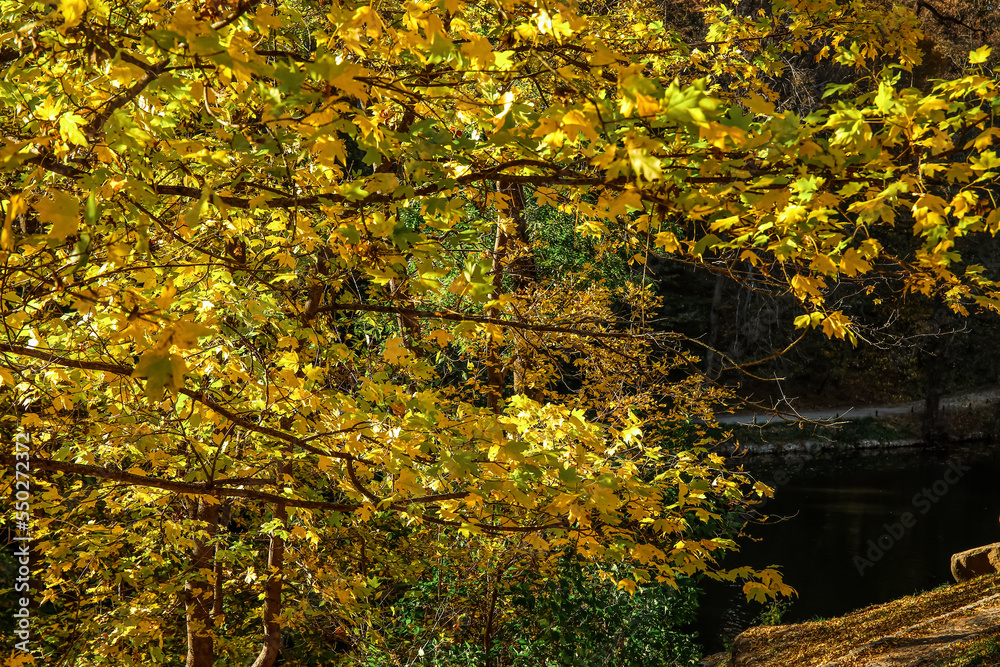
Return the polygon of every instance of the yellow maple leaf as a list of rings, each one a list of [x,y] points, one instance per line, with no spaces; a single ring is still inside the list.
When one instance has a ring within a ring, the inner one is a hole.
[[[796,317],[794,321],[794,326],[797,328],[803,328],[810,327],[814,328],[822,321],[824,316],[822,312],[817,311]]]
[[[871,271],[872,267],[861,255],[855,248],[849,248],[845,253],[840,263],[841,269],[845,274],[852,277],[860,273],[866,273]]]
[[[800,275],[792,277],[791,284],[793,291],[800,299],[818,302],[822,300],[822,294],[821,290],[825,287],[825,282],[820,279],[815,279]]]
[[[835,275],[837,272],[837,266],[826,254],[819,254],[814,257],[811,267],[818,272],[830,275]]]
[[[80,128],[84,121],[82,117],[76,114],[68,113],[60,116],[59,121],[59,132],[61,137],[65,140],[80,146],[88,147],[88,141]]]
[[[60,0],[59,5],[59,9],[63,16],[64,22],[62,28],[68,28],[77,25],[88,8],[87,0]]]
[[[390,363],[401,363],[410,352],[405,348],[403,339],[397,336],[387,340],[383,357]]]
[[[850,339],[853,343],[853,336],[848,328],[850,320],[843,315],[842,311],[837,311],[826,316],[822,322],[823,331],[829,338]]]
[[[450,332],[444,329],[435,329],[428,334],[433,338],[438,345],[443,347],[452,341],[455,337]]]
[[[775,112],[775,105],[762,97],[761,95],[752,92],[744,101],[748,109],[754,114],[772,116]]]
[[[161,401],[164,395],[164,390],[168,388],[175,392],[184,384],[184,375],[187,370],[187,366],[183,359],[177,355],[168,354],[155,348],[143,354],[132,373],[132,377],[141,378],[146,378],[145,394],[155,401]]]
[[[58,191],[52,191],[50,198],[42,199],[34,203],[34,207],[41,221],[52,225],[48,235],[60,241],[77,232],[80,218],[80,207],[78,199],[66,192]]]
[[[621,579],[617,584],[618,588],[626,590],[630,595],[635,593],[637,589],[637,585],[636,582],[630,579]]]
[[[672,232],[659,232],[655,237],[655,245],[668,253],[677,252],[680,248],[676,235]]]
[[[659,180],[663,177],[660,159],[656,156],[650,153],[647,147],[643,146],[628,146],[628,154],[631,165],[638,179],[643,179],[649,181]]]
[[[989,148],[992,146],[994,137],[1000,137],[1000,129],[991,127],[983,131],[974,139],[966,143],[964,147],[965,150],[974,147],[978,152]]]
[[[198,18],[192,8],[185,6],[181,6],[175,13],[167,28],[177,33],[186,39],[191,40],[204,34],[207,32],[205,22]]]
[[[665,555],[662,550],[652,545],[646,544],[642,544],[632,549],[632,557],[642,563],[649,563],[654,561],[657,559],[665,559]]]
[[[186,319],[182,319],[175,323],[171,329],[169,334],[171,343],[179,348],[186,349],[197,347],[199,337],[207,336],[214,333],[212,329],[200,323]]]
[[[971,64],[980,64],[987,61],[991,52],[991,46],[984,45],[979,48],[969,53],[969,60]]]
[[[470,34],[467,43],[462,45],[461,51],[475,63],[483,68],[487,68],[493,63],[494,59],[493,47],[489,40],[485,37],[480,35]]]
[[[19,194],[12,195],[6,207],[6,215],[2,233],[0,233],[0,249],[7,250],[13,249],[14,245],[14,239],[12,229],[12,221],[27,210],[27,206],[25,201],[23,195]]]
[[[260,33],[265,36],[269,35],[271,29],[275,29],[281,27],[281,22],[279,18],[274,15],[274,9],[266,5],[260,5],[257,10],[254,21]]]

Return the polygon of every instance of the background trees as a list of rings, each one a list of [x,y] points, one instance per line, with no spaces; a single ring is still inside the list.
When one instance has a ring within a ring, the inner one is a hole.
[[[429,3],[97,3],[69,0],[56,6],[4,4],[2,303],[5,327],[0,350],[5,433],[30,443],[36,490],[33,503],[45,664],[147,664],[186,654],[186,665],[274,664],[279,653],[304,662],[352,646],[403,662],[419,644],[393,644],[386,622],[435,577],[455,580],[435,641],[476,639],[488,661],[512,660],[499,629],[513,620],[516,581],[549,604],[555,575],[569,568],[605,583],[602,595],[656,585],[685,588],[694,574],[745,580],[751,598],[788,592],[774,571],[718,570],[716,557],[732,548],[739,510],[768,489],[726,471],[706,427],[728,391],[709,380],[734,360],[701,360],[697,331],[674,328],[652,278],[660,256],[795,304],[783,325],[857,343],[865,337],[841,295],[872,296],[888,280],[960,314],[998,304],[992,273],[958,253],[962,237],[995,233],[1000,221],[992,203],[995,87],[984,49],[973,53],[970,74],[927,91],[903,87],[922,57],[918,19],[905,8],[858,2],[778,3],[753,15],[724,6],[689,12],[676,26],[657,4]],[[800,114],[781,102],[773,84],[788,59],[818,45],[816,58],[856,77]]]

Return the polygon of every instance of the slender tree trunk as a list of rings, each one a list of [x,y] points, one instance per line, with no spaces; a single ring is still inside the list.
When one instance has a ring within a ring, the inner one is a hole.
[[[195,519],[205,524],[204,531],[208,531],[208,537],[203,539],[201,531],[195,541],[195,547],[191,563],[191,575],[185,583],[184,594],[186,608],[188,645],[185,667],[212,667],[214,662],[213,611],[213,598],[214,586],[210,580],[213,574],[214,547],[210,543],[210,538],[214,536],[217,523],[219,505],[208,498],[201,496],[197,501]]]
[[[223,589],[224,575],[223,560],[219,558],[220,546],[216,544],[214,556],[215,564],[215,578],[213,592],[212,621],[214,627],[218,627],[224,619],[224,593]],[[230,504],[223,502],[219,510],[216,531],[216,536],[222,531],[228,532],[231,508]]]
[[[486,358],[487,374],[487,407],[495,412],[499,412],[499,405],[503,387],[503,381],[505,373],[502,367],[497,343],[492,337],[488,343]],[[491,267],[493,290],[492,296],[495,300],[501,293],[505,262],[508,249],[508,235],[505,229],[505,221],[502,215],[497,224],[496,234]],[[490,308],[487,312],[487,317],[496,318],[499,314],[496,308]]]
[[[485,667],[495,667],[496,663],[496,657],[494,653],[495,618],[497,597],[499,589],[499,582],[496,582],[490,594],[486,618],[486,626],[484,630],[483,643],[485,658]]]
[[[214,625],[220,622],[224,613],[223,599],[223,563],[218,557],[218,545],[215,550],[215,579],[213,593],[212,620]]]
[[[483,634],[483,645],[485,656],[484,667],[496,667],[498,663],[498,656],[495,649],[496,643],[496,637],[500,629],[497,623],[498,612],[497,605],[502,582],[507,571],[518,558],[516,549],[505,562],[498,563],[491,589],[488,566],[486,572],[486,588],[488,595],[488,601],[485,616],[485,626]]]
[[[922,436],[926,442],[940,442],[948,438],[948,427],[941,411],[941,402],[948,377],[948,352],[953,336],[942,334],[948,318],[948,311],[939,297],[932,321],[937,335],[930,344],[925,364],[925,404],[922,427]]]
[[[416,346],[421,337],[421,325],[418,319],[404,313],[397,313],[397,325],[405,347],[412,352],[419,353],[419,349]],[[406,309],[413,309],[414,305],[406,284],[403,280],[391,279],[389,283],[389,287],[392,298],[397,301]]]
[[[265,588],[264,611],[264,639],[261,651],[252,667],[270,667],[274,664],[280,648],[281,634],[281,627],[277,617],[280,615],[283,572],[284,540],[276,533],[272,533],[270,537],[268,560],[269,575]],[[274,511],[275,517],[287,523],[287,512],[284,504],[277,504]]]
[[[268,579],[265,585],[264,610],[263,624],[264,628],[264,638],[262,648],[252,667],[272,667],[277,657],[281,642],[281,627],[278,619],[280,615],[284,564],[284,538],[275,530],[270,536],[268,559]],[[282,522],[282,528],[287,530],[287,507],[282,503],[277,503],[274,508],[274,517]],[[291,468],[288,464],[279,465],[278,480],[282,479]]]
[[[526,220],[524,214],[525,202],[523,188],[518,184],[498,186],[499,192],[505,196],[506,216],[502,214],[498,222],[493,255],[492,272],[495,298],[500,295],[504,276],[511,276],[513,283],[513,291],[518,292],[527,288],[537,280],[537,267],[528,248],[528,237]],[[488,382],[487,405],[497,411],[502,393],[505,369],[501,366],[497,344],[491,340],[487,354]],[[524,388],[524,377],[527,366],[530,347],[520,340],[515,353],[515,391],[521,392]],[[499,311],[491,308],[489,317],[499,317]]]
[[[716,277],[709,317],[709,326],[708,347],[705,358],[705,375],[712,379],[716,379],[719,375],[715,368],[718,355],[716,349],[719,337],[719,317],[718,313],[721,306],[724,282],[724,276],[720,273]]]
[[[509,184],[501,188],[501,192],[508,197],[508,212],[512,222],[511,229],[508,230],[507,253],[516,253],[507,269],[507,274],[513,278],[513,291],[518,292],[527,288],[537,281],[537,268],[534,257],[530,251],[526,218],[524,212],[526,206],[523,188],[520,184]]]

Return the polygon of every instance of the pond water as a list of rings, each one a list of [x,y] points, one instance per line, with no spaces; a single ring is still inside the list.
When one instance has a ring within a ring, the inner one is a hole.
[[[786,582],[799,592],[782,615],[782,622],[797,622],[840,615],[872,604],[881,603],[951,582],[950,557],[953,553],[1000,540],[1000,445],[979,445],[789,457],[746,457],[742,467],[775,488],[775,497],[762,508],[771,518],[766,524],[750,526],[741,552],[726,560],[726,565],[780,566]],[[707,582],[696,629],[708,653],[723,650],[726,640],[755,624],[765,607],[746,602],[739,585]]]

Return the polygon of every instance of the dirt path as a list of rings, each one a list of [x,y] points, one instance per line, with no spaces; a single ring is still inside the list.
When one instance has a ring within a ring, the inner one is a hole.
[[[923,412],[924,401],[914,401],[902,404],[874,406],[843,406],[817,410],[795,411],[793,406],[780,406],[781,414],[762,412],[745,412],[718,416],[719,424],[754,424],[761,425],[769,422],[796,421],[802,420],[815,421],[832,421],[851,420]],[[1000,387],[946,396],[942,400],[942,407],[947,411],[983,406],[997,401],[1000,397]]]

